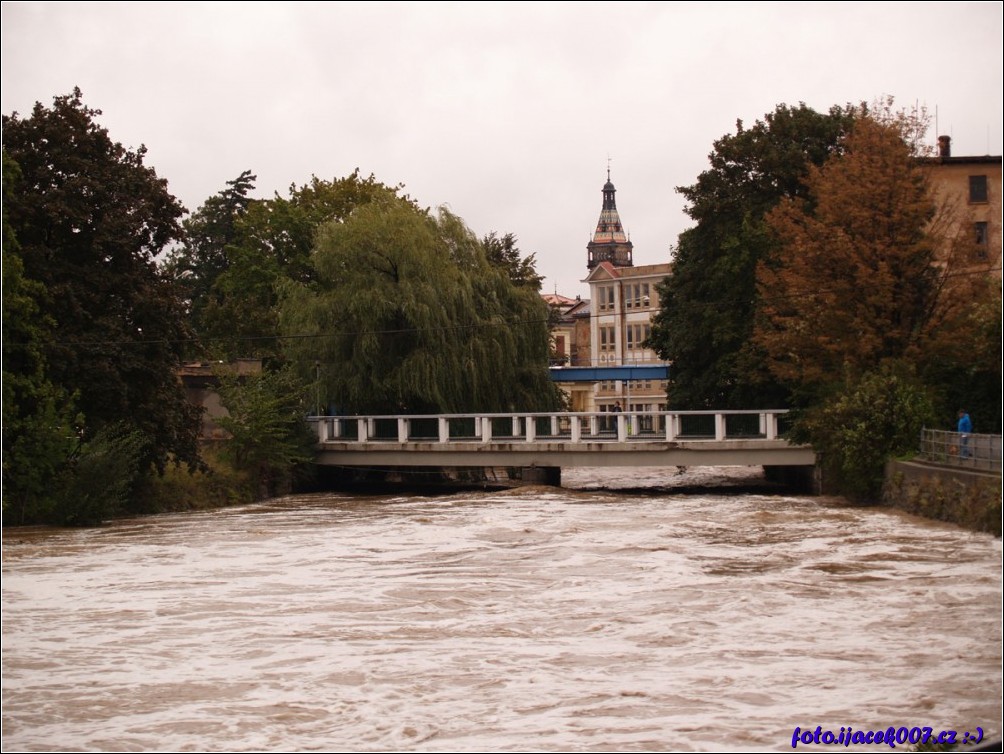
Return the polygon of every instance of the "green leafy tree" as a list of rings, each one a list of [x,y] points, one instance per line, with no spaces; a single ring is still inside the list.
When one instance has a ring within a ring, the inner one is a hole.
[[[40,283],[26,278],[15,231],[7,219],[14,184],[19,178],[18,167],[3,151],[3,381],[3,519],[5,524],[21,524],[49,520],[55,507],[53,482],[77,446],[77,417],[71,395],[49,380],[45,352],[54,338],[53,320],[42,313],[38,302],[46,299],[45,288]]]
[[[975,433],[1000,434],[1002,427],[1002,366],[1004,359],[1002,352],[1002,305],[1000,282],[993,274],[978,273],[971,275],[967,272],[958,275],[972,290],[972,294],[960,293],[956,300],[971,302],[972,306],[959,316],[938,325],[933,331],[927,347],[919,357],[918,371],[935,392],[937,419],[932,426],[948,429],[955,429],[959,407],[965,407],[972,417]]]
[[[508,268],[488,262],[483,245],[460,219],[443,209],[434,217],[403,198],[390,194],[355,209],[345,221],[331,222],[321,227],[312,261],[312,283],[287,286],[281,309],[284,332],[297,337],[288,344],[292,356],[306,373],[313,374],[315,359],[320,361],[325,392],[342,412],[422,413],[475,411],[544,410],[556,405],[557,393],[547,374],[548,338],[546,306],[532,285],[513,285]]]
[[[4,365],[3,386],[3,519],[5,524],[43,523],[65,525],[93,525],[123,509],[139,472],[141,456],[149,442],[139,433],[119,428],[101,430],[90,442],[83,442],[79,432],[84,418],[76,413],[72,396],[49,380],[45,352],[55,338],[53,319],[42,312],[38,302],[46,299],[44,285],[24,277],[19,245],[12,226],[7,221],[7,209],[18,168],[4,152],[3,297]]]
[[[738,120],[736,132],[715,141],[708,168],[693,185],[676,189],[688,200],[688,214],[697,224],[680,235],[672,273],[660,286],[660,310],[653,319],[653,329],[648,345],[672,364],[668,399],[672,407],[687,409],[777,407],[784,404],[787,394],[766,371],[762,354],[751,342],[756,301],[755,269],[773,243],[764,226],[764,217],[783,197],[804,196],[803,180],[810,165],[822,164],[839,147],[840,139],[851,123],[852,109],[832,108],[829,113],[819,113],[802,104],[794,108],[782,104],[748,129]]]
[[[237,178],[226,183],[226,188],[207,200],[195,213],[183,222],[184,243],[170,253],[164,267],[165,272],[176,281],[189,305],[189,315],[197,332],[202,332],[203,311],[215,300],[214,283],[231,266],[226,249],[238,239],[238,223],[253,200],[247,195],[253,190],[256,176],[246,169]]]
[[[282,343],[278,339],[277,288],[286,278],[286,272],[275,258],[236,244],[228,249],[229,267],[214,283],[211,299],[205,308],[200,322],[199,339],[204,352],[214,359],[230,362],[238,358],[261,358],[271,363],[280,363],[283,359]]]
[[[101,112],[84,106],[78,88],[71,95],[56,97],[50,109],[37,103],[29,117],[3,116],[5,149],[20,168],[21,177],[4,206],[17,241],[25,278],[41,284],[35,297],[41,319],[51,321],[53,337],[37,341],[49,381],[66,395],[76,395],[76,406],[86,419],[84,440],[93,439],[102,428],[126,421],[147,438],[142,463],[162,468],[171,458],[197,465],[198,410],[188,404],[175,374],[184,345],[192,336],[184,320],[184,309],[173,285],[159,273],[153,259],[181,234],[178,220],[183,210],[153,169],[144,165],[145,147],[132,151],[115,142],[95,120]]]
[[[543,278],[536,271],[536,263],[535,254],[530,254],[524,257],[517,246],[517,237],[511,233],[507,233],[500,237],[495,231],[483,238],[482,242],[487,260],[493,265],[506,271],[512,283],[518,286],[528,286],[539,292]]]
[[[31,299],[20,294],[20,260],[5,251],[3,285],[4,356],[3,385],[3,519],[5,524],[24,523],[43,519],[51,506],[52,481],[76,445],[73,404],[69,397],[45,377],[44,371],[18,372],[11,362],[17,359],[16,350],[32,348],[30,328],[17,327],[17,323],[28,321],[20,318],[38,310],[31,303]]]
[[[289,187],[288,197],[281,197],[277,194],[271,199],[253,207],[242,227],[243,243],[250,250],[275,259],[280,268],[284,269],[287,277],[295,281],[305,282],[310,280],[313,270],[310,259],[318,229],[322,224],[344,221],[358,207],[388,196],[399,196],[403,186],[388,186],[376,180],[373,175],[361,178],[358,168],[348,176],[328,181],[312,176],[310,181],[300,186],[293,184]],[[404,201],[410,201],[407,196],[403,196]]]
[[[314,177],[302,186],[291,185],[288,196],[227,205],[240,210],[226,215],[234,220],[225,241],[214,246],[220,249],[218,272],[193,300],[193,308],[200,313],[196,323],[202,345],[211,357],[226,360],[242,357],[260,357],[272,362],[280,362],[285,358],[279,334],[278,315],[278,290],[284,281],[308,282],[313,274],[310,257],[318,227],[324,223],[344,221],[355,208],[387,194],[395,196],[401,187],[387,187],[372,176],[363,179],[357,170],[347,177],[330,181]],[[216,197],[209,199],[200,212],[215,213]]]
[[[313,459],[313,447],[316,441],[304,418],[309,411],[305,399],[305,386],[289,368],[241,376],[222,372],[219,391],[228,415],[216,420],[231,436],[222,449],[237,468],[249,471],[255,477],[261,497],[288,492],[294,475]]]

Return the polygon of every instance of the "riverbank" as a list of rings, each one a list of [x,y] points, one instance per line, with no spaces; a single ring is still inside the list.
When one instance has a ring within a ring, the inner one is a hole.
[[[1002,535],[1001,477],[996,474],[911,461],[889,461],[886,465],[883,504],[920,516],[953,523],[975,531],[991,533],[999,539]]]
[[[203,450],[202,457],[207,469],[191,473],[184,467],[168,466],[163,476],[146,479],[137,491],[134,510],[125,513],[126,517],[135,513],[160,513],[215,509],[254,502],[263,498],[257,492],[258,485],[250,473],[237,469],[216,452]]]

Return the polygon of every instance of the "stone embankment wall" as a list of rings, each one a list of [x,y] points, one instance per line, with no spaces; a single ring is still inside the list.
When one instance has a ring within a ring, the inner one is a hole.
[[[954,523],[976,531],[989,532],[1000,538],[1002,531],[1002,488],[1001,475],[910,461],[890,461],[886,466],[883,499],[884,504],[921,516]]]

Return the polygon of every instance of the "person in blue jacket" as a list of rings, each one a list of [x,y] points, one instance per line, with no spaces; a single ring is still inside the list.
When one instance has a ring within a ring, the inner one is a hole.
[[[964,409],[960,409],[958,413],[958,417],[957,431],[960,436],[959,454],[961,458],[969,458],[970,454],[969,447],[969,436],[972,432],[972,423],[968,414]]]

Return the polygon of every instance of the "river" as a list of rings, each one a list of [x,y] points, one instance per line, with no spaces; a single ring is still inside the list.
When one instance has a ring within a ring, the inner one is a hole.
[[[136,518],[86,530],[5,530],[3,549],[3,750],[344,750],[483,751],[791,750],[793,730],[931,728],[1000,736],[1002,708],[1002,546],[995,538],[883,508],[854,508],[835,498],[787,496],[759,486],[752,470],[565,470],[565,487],[424,496],[303,495],[217,511]]]

